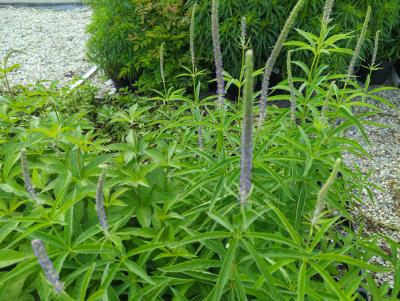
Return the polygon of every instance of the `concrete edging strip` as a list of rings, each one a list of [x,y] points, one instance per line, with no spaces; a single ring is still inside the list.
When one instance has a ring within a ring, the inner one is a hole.
[[[50,6],[64,6],[68,5],[75,6],[82,6],[83,4],[81,0],[0,0],[0,7],[3,6],[13,6],[17,7],[26,6],[36,7],[45,6],[49,7]]]

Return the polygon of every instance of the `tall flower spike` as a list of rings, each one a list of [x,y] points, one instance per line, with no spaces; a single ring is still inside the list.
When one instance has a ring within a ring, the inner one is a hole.
[[[241,41],[240,41],[242,45],[241,45],[243,49],[245,49],[247,45],[246,38],[247,40],[247,23],[246,18],[244,15],[241,20]]]
[[[106,172],[107,171],[103,170],[98,180],[96,192],[96,210],[99,220],[101,226],[107,233],[108,231],[108,224],[107,217],[105,213],[104,205],[103,188],[105,180]]]
[[[322,110],[322,117],[324,120],[326,116],[326,112],[328,109],[328,102],[331,96],[334,85],[335,87],[336,82],[334,81],[332,81],[328,89],[324,102]]]
[[[330,188],[333,184],[337,177],[341,163],[341,159],[339,157],[336,161],[332,171],[327,181],[318,193],[317,198],[317,202],[313,215],[311,222],[311,226],[315,226],[319,219],[321,214],[324,209],[325,205],[325,200]]]
[[[379,40],[380,30],[376,32],[375,36],[374,47],[372,59],[371,64],[371,66],[374,66],[376,61],[378,49],[379,47]]]
[[[295,91],[293,79],[291,65],[291,55],[292,51],[289,51],[287,57],[287,69],[288,81],[290,92],[291,115],[291,119],[294,125],[296,125],[296,93]]]
[[[266,108],[270,79],[272,71],[283,45],[287,38],[289,31],[293,25],[298,13],[300,10],[305,0],[299,0],[291,12],[282,30],[272,51],[270,56],[267,61],[264,71],[261,94],[260,100],[259,107],[260,114],[258,122],[258,127],[261,127],[265,119],[266,113]]]
[[[32,200],[37,201],[36,193],[34,188],[33,188],[29,172],[28,160],[27,159],[26,151],[24,148],[21,152],[20,160],[22,169],[22,173],[24,180],[25,188],[28,193],[32,199]]]
[[[246,51],[245,60],[245,75],[243,95],[243,101],[244,113],[242,129],[241,152],[241,163],[240,186],[240,202],[242,205],[246,204],[251,187],[252,156],[253,149],[252,144],[253,118],[253,84],[254,86],[253,77],[254,66],[253,57],[253,52],[251,49]]]
[[[48,281],[52,284],[54,288],[57,293],[61,293],[63,290],[63,284],[60,280],[60,278],[57,272],[54,267],[52,262],[48,256],[44,245],[42,241],[37,239],[33,239],[31,243],[34,253],[37,258],[39,263],[43,270]]]
[[[334,4],[334,0],[326,0],[323,13],[323,21],[325,24],[329,24],[332,20],[331,18],[331,14],[333,9]]]
[[[211,18],[211,22],[212,36],[213,45],[214,59],[216,71],[217,88],[218,100],[218,106],[220,110],[224,108],[225,84],[223,74],[224,70],[223,69],[223,65],[221,49],[219,30],[218,11],[219,4],[218,0],[212,0]]]
[[[347,75],[347,80],[349,80],[351,76],[352,77],[354,73],[354,69],[358,59],[366,36],[371,14],[371,8],[372,7],[368,6],[367,14],[366,15],[361,32],[360,36],[359,36],[356,47],[354,51],[353,56],[349,65]]]
[[[203,126],[199,125],[198,130],[198,144],[201,149],[203,149],[204,145],[203,142],[202,131],[202,127]]]
[[[164,90],[165,93],[166,91],[165,77],[164,70],[164,59],[165,43],[162,43],[160,46],[159,54],[160,58],[160,71],[161,79],[163,84]]]
[[[195,15],[196,11],[197,3],[194,3],[192,10],[191,22],[190,27],[190,49],[192,65],[192,71],[194,74],[195,70],[195,53],[194,42],[195,24]]]

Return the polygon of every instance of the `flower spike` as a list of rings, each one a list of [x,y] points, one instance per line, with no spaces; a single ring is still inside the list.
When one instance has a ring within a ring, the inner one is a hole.
[[[254,66],[253,57],[253,52],[251,49],[246,51],[245,58],[245,69],[246,67],[243,94],[243,103],[244,113],[242,129],[241,154],[241,162],[240,185],[240,203],[244,206],[247,202],[247,198],[250,192],[251,186],[252,157],[253,147],[252,142],[253,120],[253,84],[254,86],[253,77]]]
[[[266,108],[270,79],[272,71],[283,45],[287,38],[289,31],[293,25],[298,14],[305,0],[299,0],[291,12],[282,30],[272,51],[270,56],[267,61],[264,71],[260,101],[259,106],[259,114],[258,127],[261,127],[264,122],[266,115]]]
[[[220,40],[219,30],[218,11],[219,4],[218,0],[212,0],[211,21],[212,37],[213,45],[214,59],[216,71],[217,89],[218,99],[217,103],[219,110],[224,108],[225,84],[223,74],[224,73],[222,56]]]
[[[34,201],[38,202],[37,199],[36,193],[31,181],[31,178],[29,172],[29,167],[27,158],[26,151],[24,148],[21,152],[20,160],[22,169],[22,173],[24,180],[25,188],[29,195]]]
[[[39,263],[43,270],[48,281],[52,284],[54,288],[57,293],[61,293],[63,290],[63,284],[60,280],[60,279],[59,275],[55,269],[53,264],[49,257],[48,257],[46,249],[42,241],[38,239],[33,239],[31,243],[34,253],[37,258]]]
[[[358,59],[359,59],[360,53],[366,37],[368,26],[370,20],[371,14],[371,8],[372,7],[368,6],[367,14],[366,15],[361,32],[361,33],[358,39],[356,47],[354,51],[354,53],[348,68],[347,76],[347,80],[349,80],[351,76],[352,77],[354,73],[354,69]]]
[[[99,220],[101,226],[107,233],[108,231],[108,223],[106,214],[104,209],[104,205],[103,188],[106,174],[105,170],[103,170],[98,180],[96,192],[96,210]]]

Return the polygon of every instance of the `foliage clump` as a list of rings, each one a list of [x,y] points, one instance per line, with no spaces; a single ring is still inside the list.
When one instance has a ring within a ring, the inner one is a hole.
[[[199,69],[207,69],[210,75],[214,69],[211,24],[211,0],[164,0],[160,1],[138,0],[88,0],[93,10],[93,19],[88,29],[90,36],[88,44],[88,54],[92,61],[105,70],[108,75],[122,85],[132,83],[144,93],[150,88],[161,89],[161,83],[154,83],[155,78],[160,79],[159,69],[157,63],[159,46],[165,42],[166,60],[166,77],[170,83],[183,87],[191,84],[173,76],[181,72],[181,65],[188,65],[190,40],[188,36],[192,7],[197,2],[194,42],[196,49]],[[241,61],[241,50],[238,46],[243,16],[246,20],[249,45],[254,51],[256,69],[264,66],[291,10],[298,1],[292,0],[274,1],[240,0],[230,1],[226,0],[219,3],[219,18],[223,60],[227,71],[235,77],[239,76]],[[371,5],[373,16],[366,37],[366,42],[360,52],[361,60],[370,60],[373,54],[375,32],[381,30],[378,62],[398,59],[400,51],[398,40],[398,28],[400,28],[400,2],[396,0],[360,1],[336,0],[333,4],[331,19],[335,21],[333,33],[356,31],[361,30],[368,5]],[[294,27],[313,33],[319,27],[324,1],[309,0],[304,2],[304,7],[297,17]],[[347,58],[334,54],[330,59],[329,63],[335,71],[343,72],[347,65]],[[357,41],[355,38],[340,42],[338,46],[354,49]],[[284,73],[286,60],[279,58],[276,67]],[[290,39],[297,39],[298,35],[294,30],[290,35]]]
[[[165,41],[166,62],[165,74],[171,83],[177,82],[173,75],[180,66],[187,64],[189,57],[187,52],[188,40],[188,28],[190,21],[185,9],[183,0],[164,0],[160,1],[140,0],[89,0],[88,3],[93,10],[92,22],[88,27],[90,38],[87,44],[88,55],[91,60],[104,70],[118,85],[127,86],[131,83],[135,83],[136,87],[145,90],[162,87],[154,83],[154,78],[160,79],[158,59],[160,46]]]

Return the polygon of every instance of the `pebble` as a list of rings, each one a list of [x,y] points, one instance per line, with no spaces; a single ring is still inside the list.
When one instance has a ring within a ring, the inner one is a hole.
[[[376,122],[386,126],[383,128],[370,125],[365,125],[366,132],[369,137],[371,144],[368,144],[362,137],[359,131],[353,128],[347,132],[347,137],[355,139],[369,152],[372,158],[364,157],[357,157],[351,154],[346,153],[344,159],[349,165],[356,163],[365,175],[372,172],[369,178],[369,182],[380,187],[371,189],[374,199],[370,199],[365,190],[362,194],[362,202],[356,206],[356,209],[353,214],[355,219],[355,224],[362,220],[365,224],[364,235],[367,237],[378,234],[387,236],[400,244],[400,110],[400,90],[379,91],[379,95],[393,104],[396,108],[391,108],[374,100],[368,100],[368,102],[377,106],[382,110],[379,114],[365,118],[368,121]],[[394,277],[392,273],[378,273],[373,275],[378,283],[389,283],[393,288],[394,282]],[[370,262],[386,265],[387,263],[382,258],[374,257]],[[379,246],[384,250],[390,249],[385,240],[379,240]]]
[[[12,50],[22,51],[11,54],[9,64],[20,64],[21,68],[8,75],[12,84],[25,84],[34,83],[40,80],[59,80],[61,85],[69,82],[76,76],[82,75],[94,65],[87,60],[85,53],[85,44],[88,38],[86,27],[91,17],[91,10],[85,7],[66,10],[42,9],[22,7],[7,7],[0,7],[0,59],[2,60],[7,53]]]

